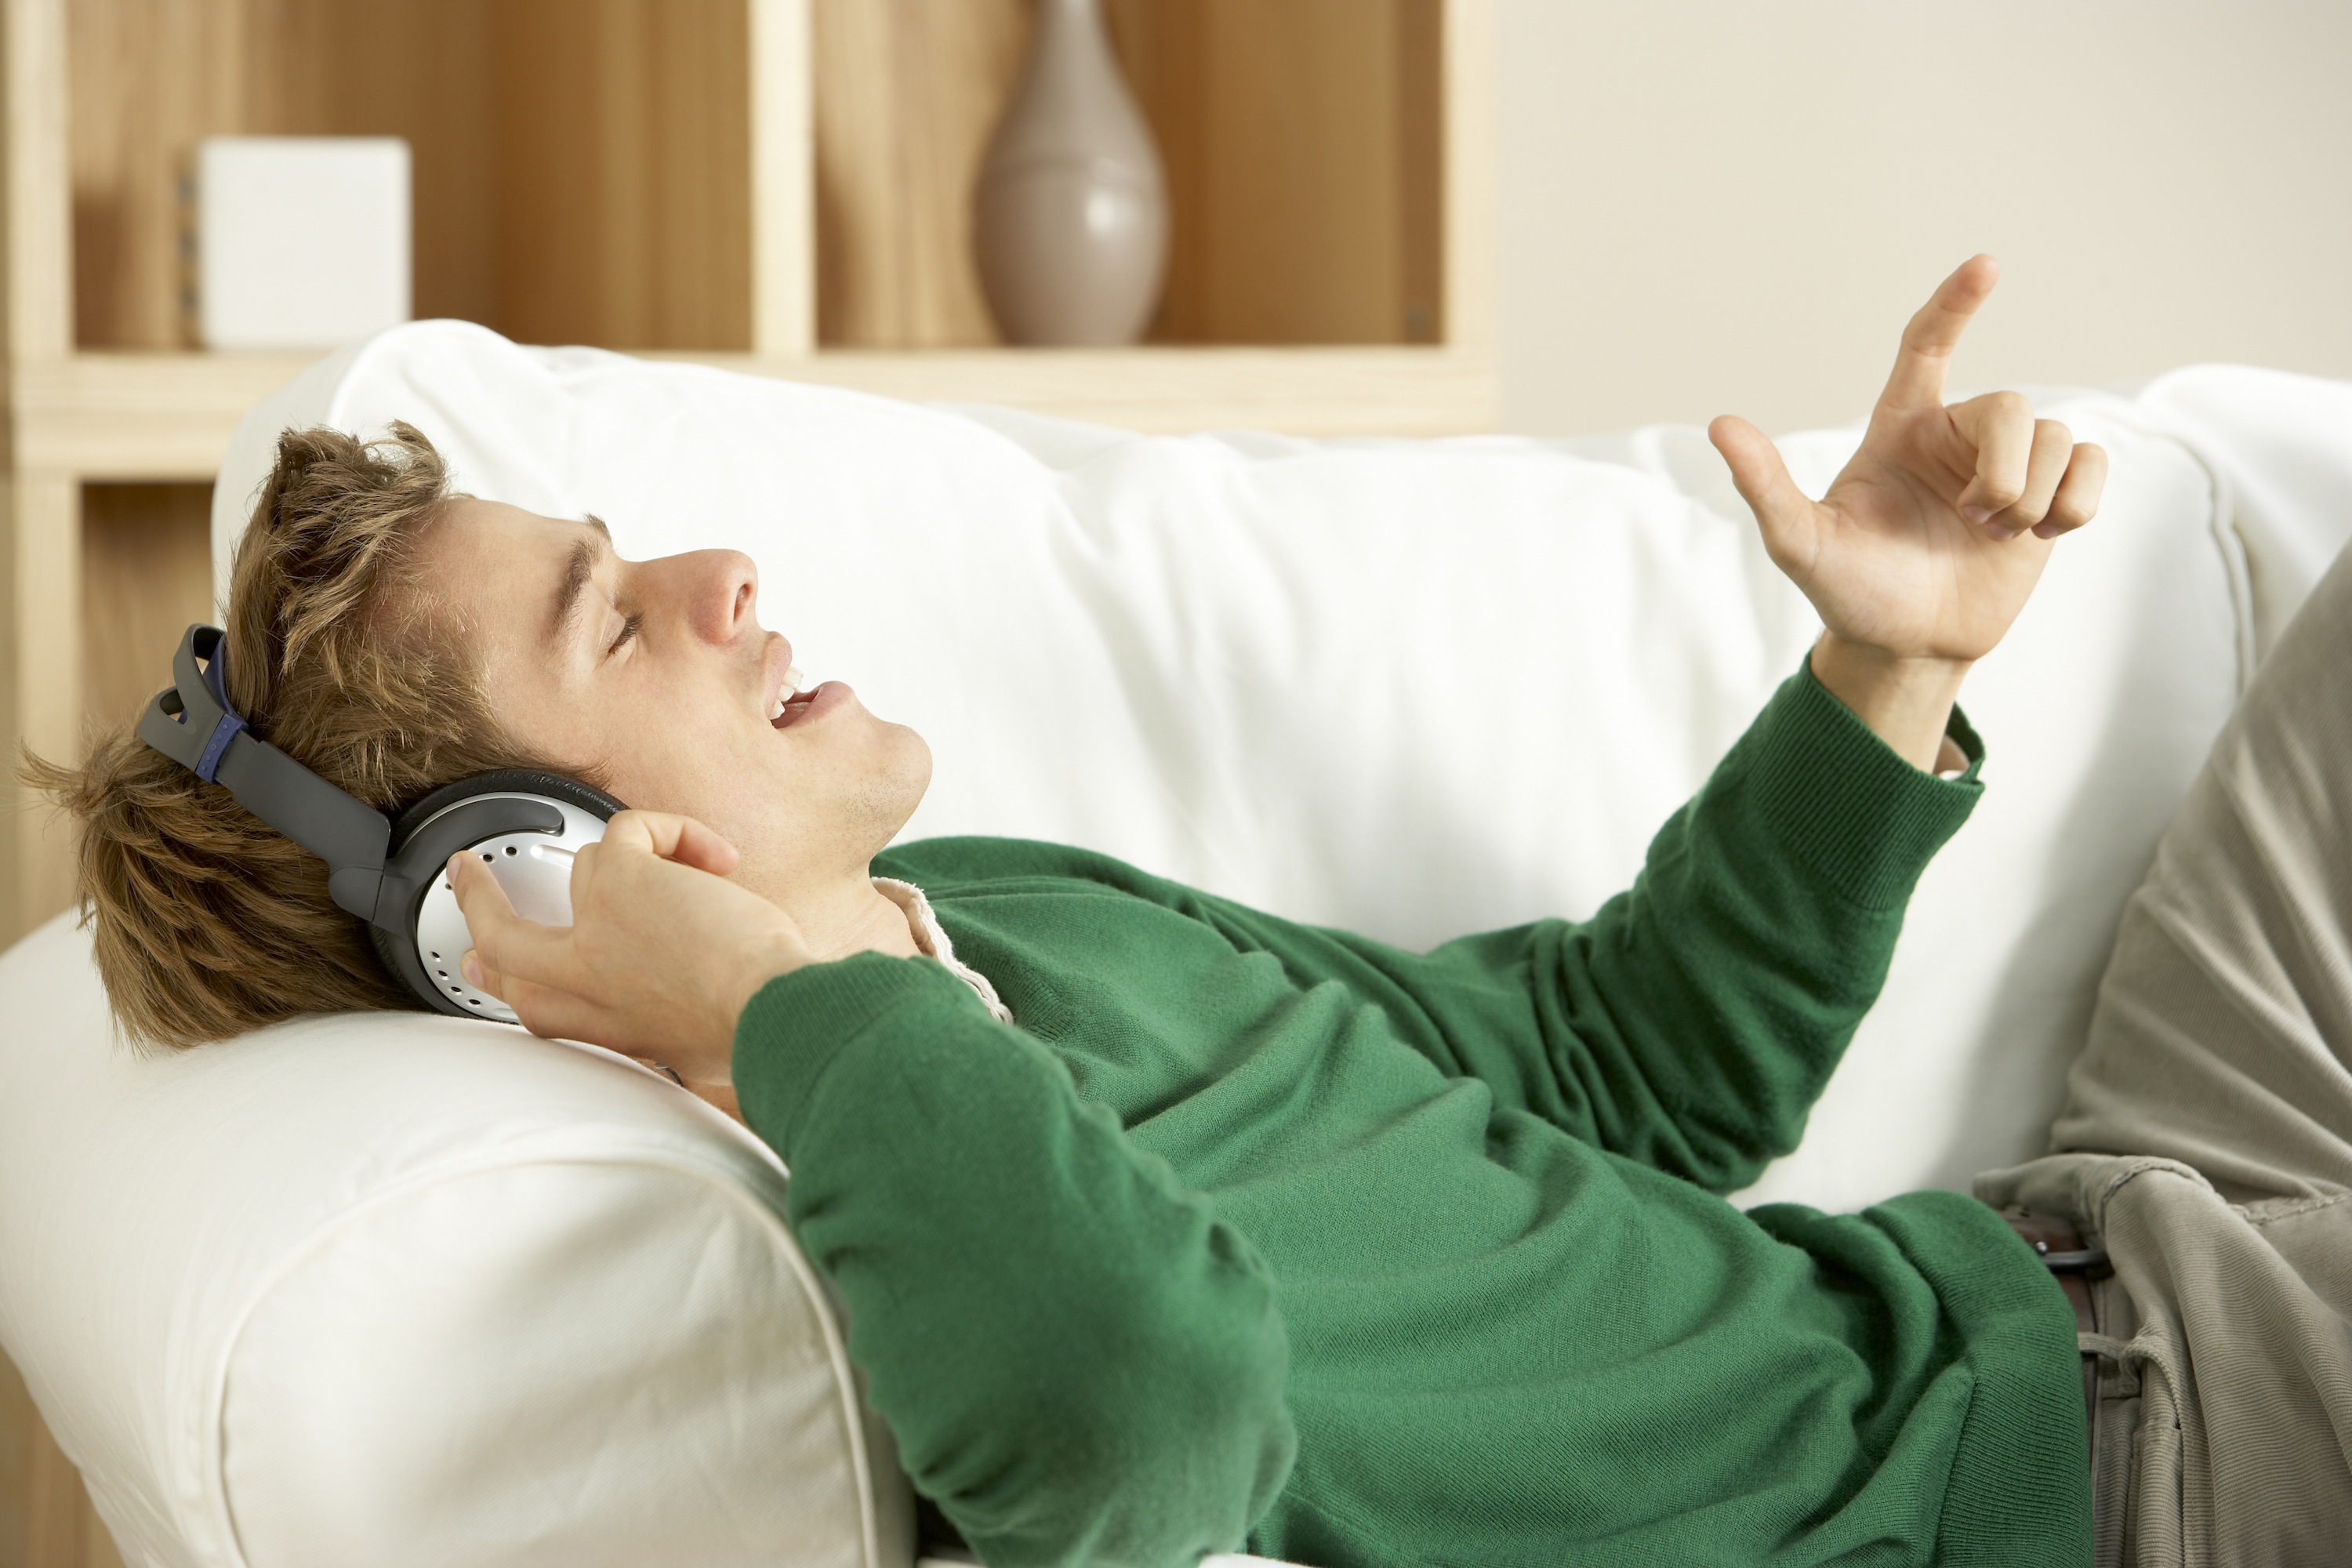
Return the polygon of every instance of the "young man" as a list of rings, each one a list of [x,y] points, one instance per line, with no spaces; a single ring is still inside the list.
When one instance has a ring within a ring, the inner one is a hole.
[[[1944,363],[1994,277],[1983,258],[1959,269],[1915,319],[1858,455],[1819,505],[1801,495],[1759,433],[1728,418],[1713,430],[1774,556],[1822,612],[1824,636],[1698,797],[1660,834],[1636,887],[1580,926],[1549,921],[1413,954],[1262,916],[1076,850],[994,840],[937,841],[884,852],[929,776],[920,739],[866,713],[842,684],[788,700],[789,644],[756,626],[749,563],[727,555],[623,563],[593,528],[460,502],[425,541],[420,569],[473,627],[493,705],[530,751],[591,758],[626,801],[689,810],[621,817],[574,872],[575,926],[530,927],[464,857],[456,868],[479,950],[468,973],[538,1029],[656,1058],[745,1119],[791,1164],[795,1233],[847,1303],[852,1347],[915,1480],[992,1564],[1172,1563],[1237,1546],[1310,1563],[2076,1560],[2087,1551],[2091,1512],[2075,1320],[2058,1285],[1992,1209],[1949,1193],[1916,1194],[1853,1217],[1721,1203],[1789,1146],[1881,982],[1913,880],[1980,793],[1958,688],[2024,605],[2056,537],[2091,517],[2105,459],[2008,394],[1943,406]]]

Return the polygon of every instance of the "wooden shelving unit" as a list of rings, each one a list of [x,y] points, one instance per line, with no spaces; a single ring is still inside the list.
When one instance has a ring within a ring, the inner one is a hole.
[[[1149,430],[1246,425],[1308,434],[1435,434],[1491,428],[1496,404],[1487,296],[1491,148],[1487,0],[1108,0],[1116,40],[1167,159],[1175,230],[1167,294],[1149,343],[1129,351],[1048,352],[998,347],[969,262],[968,184],[992,120],[1017,67],[1031,0],[0,0],[5,58],[5,544],[0,555],[0,742],[68,755],[82,742],[89,640],[106,584],[81,591],[82,487],[94,482],[204,482],[239,417],[304,358],[195,352],[183,246],[185,169],[197,139],[219,132],[405,134],[416,152],[416,313],[477,319],[520,341],[597,343],[912,398],[1004,403]],[[0,940],[63,906],[69,890],[61,842],[0,784]]]
[[[1145,345],[1118,351],[1032,351],[999,345],[969,262],[970,179],[1019,58],[1034,0],[0,0],[5,300],[0,324],[0,745],[68,757],[161,676],[171,636],[210,595],[201,542],[209,480],[237,420],[310,356],[198,352],[184,243],[189,161],[202,136],[223,132],[406,135],[415,153],[415,313],[476,319],[521,342],[591,343],[909,398],[1001,403],[1146,430],[1252,426],[1307,434],[1442,434],[1493,428],[1496,408],[1488,289],[1492,154],[1489,0],[1105,0],[1120,57],[1162,148],[1171,192],[1173,243],[1165,299]],[[0,1398],[0,1563],[60,1568],[111,1559],[45,1433],[17,1441],[23,1404]],[[67,905],[72,890],[65,833],[15,783],[0,779],[0,943]]]

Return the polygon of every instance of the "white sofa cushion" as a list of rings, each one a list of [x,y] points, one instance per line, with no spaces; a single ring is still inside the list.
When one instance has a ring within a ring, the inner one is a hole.
[[[421,322],[343,351],[256,412],[236,437],[215,495],[215,546],[226,553],[283,423],[419,424],[478,494],[606,520],[627,554],[729,543],[761,563],[765,622],[788,632],[811,674],[850,679],[877,710],[920,728],[940,758],[935,788],[908,833],[1017,833],[1086,844],[1266,907],[1417,944],[1538,914],[1585,912],[1629,877],[1645,842],[1798,660],[1813,630],[1696,431],[1662,428],[1595,442],[1306,443],[1251,435],[1149,439],[1001,412],[921,407],[585,351],[522,350],[468,325]],[[177,1058],[111,1046],[81,938],[58,924],[0,962],[0,1333],[131,1554],[156,1563],[904,1562],[906,1499],[881,1432],[862,1417],[824,1298],[781,1224],[778,1167],[733,1127],[621,1060],[467,1021],[394,1015],[301,1022]],[[2254,630],[2239,542],[2179,408],[2067,393],[2061,411],[2117,458],[2106,514],[2059,552],[2041,595],[1967,698],[1993,750],[1991,794],[1924,885],[1888,988],[1799,1151],[1759,1191],[1843,1206],[2011,1159],[2038,1144],[2119,906],[2245,672]],[[1853,445],[1851,429],[1787,442],[1799,478],[1818,489]],[[2290,404],[2334,392],[2263,384]]]

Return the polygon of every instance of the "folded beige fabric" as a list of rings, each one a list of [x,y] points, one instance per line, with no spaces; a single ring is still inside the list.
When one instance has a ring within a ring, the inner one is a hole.
[[[2352,1539],[2352,554],[2339,558],[2259,672],[2163,841],[2149,876],[2129,904],[2047,1158],[1979,1179],[1979,1197],[2069,1216],[2107,1246],[2116,1277],[2102,1292],[2103,1329],[2084,1344],[2106,1353],[2095,1467],[2101,1564],[2302,1564],[2341,1561]]]

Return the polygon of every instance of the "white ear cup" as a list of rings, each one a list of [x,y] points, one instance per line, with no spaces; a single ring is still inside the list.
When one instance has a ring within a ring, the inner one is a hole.
[[[602,838],[604,823],[593,815],[566,802],[516,791],[511,796],[485,795],[471,799],[516,798],[535,800],[555,806],[564,820],[560,836],[525,830],[485,839],[466,850],[485,861],[519,916],[544,925],[571,925],[570,881],[573,858],[579,849]],[[414,935],[417,956],[426,974],[449,1000],[478,1016],[509,1024],[520,1022],[506,1004],[466,983],[459,963],[473,942],[446,873],[435,879],[421,901]]]

